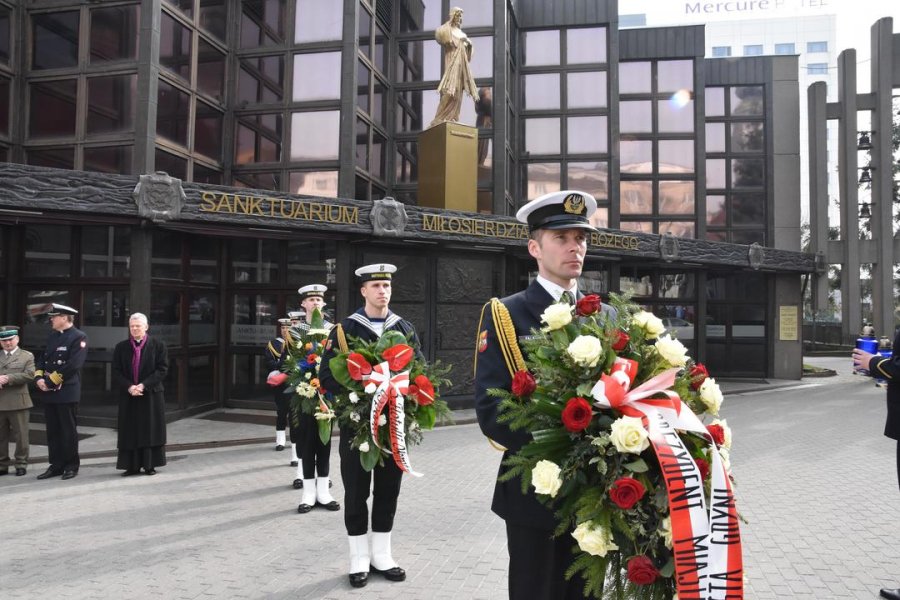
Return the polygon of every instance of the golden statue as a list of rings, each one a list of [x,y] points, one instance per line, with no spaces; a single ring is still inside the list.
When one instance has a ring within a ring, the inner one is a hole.
[[[450,10],[449,19],[435,31],[435,39],[444,49],[444,73],[437,89],[440,95],[440,101],[434,118],[429,127],[445,122],[458,122],[464,92],[476,100],[478,92],[470,67],[470,63],[473,50],[472,45],[465,33],[461,29],[463,10],[457,6]]]

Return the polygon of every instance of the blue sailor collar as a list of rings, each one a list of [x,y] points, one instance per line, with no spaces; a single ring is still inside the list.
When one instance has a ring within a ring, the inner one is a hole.
[[[402,320],[400,316],[390,311],[385,319],[383,319],[383,329],[380,333],[374,326],[372,321],[382,321],[382,319],[370,319],[365,313],[364,308],[360,308],[355,313],[351,314],[348,318],[364,326],[377,336],[393,327],[397,323]]]

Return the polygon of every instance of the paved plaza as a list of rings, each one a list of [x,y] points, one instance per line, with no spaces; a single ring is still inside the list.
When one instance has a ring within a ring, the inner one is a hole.
[[[415,468],[426,476],[404,479],[394,531],[394,555],[409,574],[405,583],[391,583],[374,575],[366,589],[353,590],[347,581],[347,548],[342,512],[295,513],[301,493],[289,487],[294,475],[287,452],[275,453],[271,442],[173,452],[157,476],[120,477],[110,456],[85,460],[77,479],[36,481],[45,464],[33,464],[27,477],[0,477],[0,536],[5,550],[0,557],[0,597],[7,599],[64,598],[157,599],[234,598],[269,599],[505,599],[507,551],[503,523],[488,510],[500,453],[491,449],[473,423],[436,429],[410,455]],[[849,358],[815,360],[840,371],[837,377],[805,380],[790,387],[727,394],[722,412],[735,432],[732,460],[739,510],[750,523],[742,526],[748,599],[784,599],[877,598],[879,587],[900,587],[900,492],[896,481],[895,443],[882,436],[885,412],[884,392],[869,380],[849,374]],[[170,424],[170,441],[270,438],[271,427],[188,419]],[[115,432],[104,431],[83,442],[83,449],[114,449]],[[335,498],[342,500],[336,442],[332,460]],[[32,455],[46,456],[45,448],[37,446]]]

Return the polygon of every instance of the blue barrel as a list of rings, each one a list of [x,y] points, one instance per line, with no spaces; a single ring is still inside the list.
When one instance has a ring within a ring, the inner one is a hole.
[[[878,351],[878,340],[873,337],[861,337],[856,339],[856,348],[871,354],[876,354]],[[857,370],[854,366],[853,373],[856,374],[868,375],[868,370],[864,367],[859,367]]]
[[[875,383],[877,387],[887,387],[888,383],[885,379],[876,374],[875,377]],[[892,356],[892,349],[882,349],[877,355],[884,358],[890,359]]]

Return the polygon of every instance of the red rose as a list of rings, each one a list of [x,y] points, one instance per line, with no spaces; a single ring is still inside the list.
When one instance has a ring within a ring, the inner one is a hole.
[[[511,386],[511,390],[514,395],[521,397],[529,396],[536,388],[536,383],[534,378],[528,370],[521,370],[516,372],[513,378]]]
[[[725,438],[724,428],[718,424],[707,425],[706,428],[716,445],[721,447],[724,444]]]
[[[585,399],[581,397],[574,397],[569,399],[562,413],[562,421],[566,429],[571,432],[575,433],[583,431],[589,424],[593,415],[590,403]]]
[[[705,459],[701,458],[694,458],[701,476],[701,481],[705,481],[710,473],[710,465]]]
[[[382,356],[388,363],[389,369],[394,372],[402,370],[410,362],[414,355],[413,349],[409,346],[405,344],[397,344],[383,351]]]
[[[356,381],[361,381],[365,375],[369,375],[373,369],[365,358],[365,357],[358,353],[350,353],[347,358],[347,366],[350,377]]]
[[[637,556],[630,559],[627,564],[627,575],[629,580],[633,583],[639,585],[648,585],[653,583],[659,575],[659,573],[651,559],[646,556]]]
[[[623,477],[614,482],[609,491],[610,498],[620,509],[627,510],[631,508],[643,497],[646,492],[645,488],[641,482],[633,478],[627,477]]]
[[[622,330],[616,330],[616,338],[612,344],[612,349],[616,352],[620,352],[626,348],[630,340],[630,336]]]
[[[704,381],[708,378],[709,374],[706,368],[703,364],[698,363],[692,367],[690,371],[691,387],[694,390],[698,390]]]
[[[414,381],[415,383],[409,386],[409,393],[415,397],[418,404],[422,406],[433,404],[435,397],[435,391],[433,385],[425,375],[418,375]]]
[[[592,294],[591,295],[587,295],[578,300],[576,304],[576,314],[580,316],[586,316],[594,314],[600,309],[601,303],[600,295]]]

